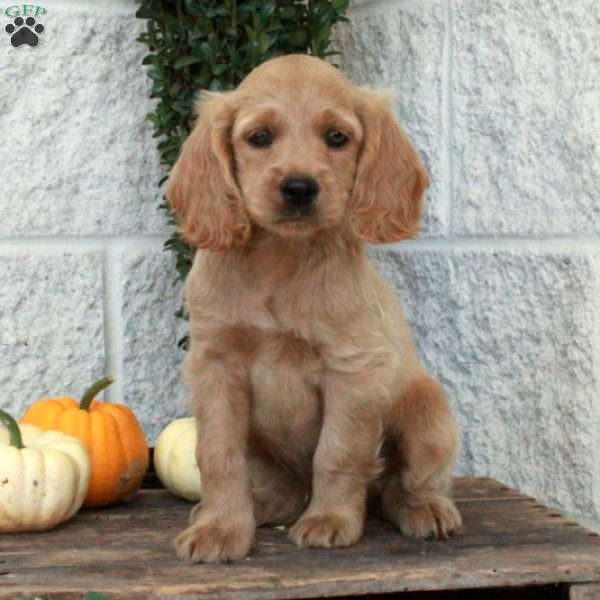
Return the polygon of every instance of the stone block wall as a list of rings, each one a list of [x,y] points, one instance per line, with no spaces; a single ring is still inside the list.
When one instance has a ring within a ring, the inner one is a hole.
[[[463,430],[463,448],[459,463],[459,472],[492,475],[562,509],[597,523],[600,517],[600,337],[599,257],[600,245],[600,49],[598,34],[600,5],[592,0],[565,3],[554,0],[378,0],[353,3],[349,25],[338,31],[339,65],[359,84],[392,89],[399,118],[415,142],[432,176],[422,238],[374,254],[405,302],[419,348],[429,368],[446,386]]]
[[[90,382],[107,371],[117,379],[106,395],[112,401],[129,403],[141,417],[151,441],[170,418],[186,413],[179,367],[182,358],[176,344],[182,328],[173,315],[181,300],[170,256],[161,250],[169,227],[159,207],[161,196],[157,183],[162,175],[156,144],[145,116],[151,109],[148,79],[140,64],[146,50],[134,40],[144,26],[134,18],[134,1],[46,1],[42,5],[48,13],[37,18],[46,27],[37,46],[12,47],[4,26],[12,20],[4,12],[10,5],[0,5],[0,129],[3,133],[0,154],[0,372],[1,404],[17,415],[36,398],[67,393],[78,397]]]
[[[600,523],[600,404],[598,368],[600,353],[600,44],[597,35],[600,5],[594,0],[567,3],[556,0],[355,0],[349,13],[350,23],[336,31],[340,67],[357,83],[394,90],[397,114],[417,146],[433,176],[420,240],[374,251],[374,256],[403,299],[424,361],[446,386],[464,434],[458,472],[494,476],[554,506]],[[66,392],[77,395],[94,378],[107,371],[118,379],[106,394],[111,401],[127,401],[140,416],[152,442],[167,420],[186,411],[176,343],[183,326],[172,316],[181,298],[170,256],[161,251],[168,228],[158,207],[161,170],[146,114],[150,109],[147,78],[140,65],[145,50],[134,41],[140,29],[133,0],[46,0],[39,46],[13,48],[3,27],[11,21],[0,4],[0,354],[0,404],[18,415],[34,398]]]

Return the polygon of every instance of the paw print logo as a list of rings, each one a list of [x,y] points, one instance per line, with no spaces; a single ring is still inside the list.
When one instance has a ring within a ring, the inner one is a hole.
[[[38,34],[42,34],[44,31],[44,25],[37,23],[33,17],[28,17],[25,20],[21,17],[16,17],[13,22],[6,25],[5,30],[7,34],[11,35],[10,40],[13,47],[18,47],[24,44],[34,47],[37,46],[39,39]]]

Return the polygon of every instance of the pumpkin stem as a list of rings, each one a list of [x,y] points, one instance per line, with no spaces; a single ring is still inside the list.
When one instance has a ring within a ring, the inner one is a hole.
[[[93,400],[98,393],[107,387],[115,381],[112,377],[104,377],[93,384],[87,389],[82,398],[80,402],[79,408],[85,410],[89,410],[90,405]]]
[[[9,433],[9,441],[10,445],[20,449],[24,448],[24,447],[20,430],[18,423],[6,412],[0,409],[0,421],[7,429]]]

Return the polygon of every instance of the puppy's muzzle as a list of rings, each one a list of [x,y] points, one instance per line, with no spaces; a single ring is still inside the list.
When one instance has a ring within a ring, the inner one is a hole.
[[[319,193],[319,186],[316,180],[311,177],[288,177],[281,183],[280,188],[286,210],[288,213],[296,215],[304,215],[309,213]]]

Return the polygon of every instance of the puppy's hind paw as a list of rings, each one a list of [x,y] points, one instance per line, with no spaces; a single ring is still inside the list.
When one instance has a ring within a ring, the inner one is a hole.
[[[395,502],[384,502],[383,511],[386,519],[393,523],[405,535],[410,537],[446,539],[449,535],[461,528],[462,524],[462,517],[451,499],[440,495],[429,494],[423,497],[413,496],[400,499]]]

